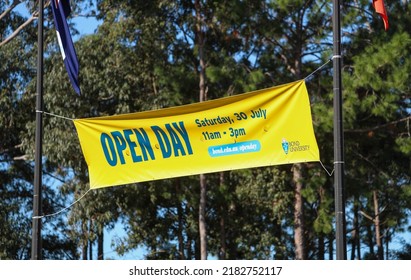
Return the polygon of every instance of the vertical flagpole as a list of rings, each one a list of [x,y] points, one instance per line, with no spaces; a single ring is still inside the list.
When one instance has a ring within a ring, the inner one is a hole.
[[[341,38],[340,15],[340,0],[333,0],[333,80],[334,102],[334,166],[335,170],[334,177],[335,206],[336,226],[336,260],[346,260],[346,247],[345,224],[345,210],[343,177],[344,169],[343,146],[343,132],[342,109],[342,91],[341,68]]]
[[[31,260],[38,260],[42,259],[41,232],[41,220],[39,217],[42,211],[41,208],[42,193],[41,189],[42,185],[42,145],[43,129],[42,122],[43,100],[43,29],[44,17],[43,13],[44,7],[44,0],[40,0],[39,3],[38,32],[38,46],[37,69],[37,85],[36,108],[36,120],[35,143],[35,168],[34,181],[33,204],[32,238],[32,247]]]

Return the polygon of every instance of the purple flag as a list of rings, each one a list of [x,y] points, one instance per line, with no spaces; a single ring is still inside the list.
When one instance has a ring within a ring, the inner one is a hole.
[[[77,94],[81,93],[78,80],[79,72],[79,64],[73,42],[71,37],[69,28],[67,22],[67,18],[71,12],[70,4],[69,0],[51,0],[51,4],[54,17],[55,26],[57,34],[57,37],[63,59],[69,78],[74,89]]]

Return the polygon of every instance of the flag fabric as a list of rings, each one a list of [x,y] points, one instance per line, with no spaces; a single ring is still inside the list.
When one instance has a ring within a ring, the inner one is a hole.
[[[385,30],[388,30],[389,27],[388,18],[387,12],[385,7],[384,0],[373,0],[373,5],[375,10],[381,17],[384,23],[384,26]]]
[[[74,89],[77,94],[81,94],[78,77],[79,77],[79,64],[77,56],[71,36],[69,28],[67,22],[67,17],[71,14],[70,0],[51,0],[51,4],[52,10],[54,17],[55,26],[59,45],[62,56],[69,78]]]
[[[158,110],[103,117],[79,119],[73,121],[79,137],[81,147],[89,170],[91,189],[162,179],[230,170],[303,162],[319,162],[319,152],[314,133],[308,94],[304,79],[295,82],[270,88],[203,102]]]

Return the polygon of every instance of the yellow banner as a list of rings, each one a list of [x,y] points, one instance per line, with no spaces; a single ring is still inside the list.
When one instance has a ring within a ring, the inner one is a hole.
[[[229,170],[313,161],[319,161],[319,152],[313,129],[309,99],[304,80],[256,91],[204,102],[158,110],[120,115],[74,120],[83,153],[89,169],[90,188],[98,188],[139,182]]]

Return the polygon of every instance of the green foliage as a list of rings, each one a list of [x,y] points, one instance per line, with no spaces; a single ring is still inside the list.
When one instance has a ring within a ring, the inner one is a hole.
[[[396,140],[396,144],[399,150],[400,151],[404,154],[408,156],[411,156],[411,139],[406,137],[402,137],[404,138],[397,138]]]
[[[373,193],[377,191],[382,229],[387,233],[384,240],[391,241],[396,233],[407,230],[410,206],[410,160],[411,146],[409,128],[411,41],[409,30],[409,3],[390,3],[390,32],[379,31],[382,25],[380,18],[373,16],[369,0],[343,2],[344,58],[344,74],[343,78],[347,215],[348,238],[353,245],[356,237],[365,249],[359,257],[373,256],[373,223],[360,213],[372,216],[374,212]],[[52,24],[46,24],[46,41],[44,99],[44,111],[69,118],[94,117],[149,110],[198,102],[200,61],[194,1],[125,1],[99,0],[95,1],[74,1],[79,12],[86,4],[102,23],[94,34],[84,36],[75,42],[80,64],[80,83],[83,95],[78,96],[73,92],[61,59]],[[202,32],[206,39],[204,45],[207,97],[213,99],[245,92],[304,78],[330,58],[332,52],[331,35],[331,1],[304,1],[298,0],[250,1],[201,1]],[[91,191],[65,215],[46,219],[44,233],[44,250],[46,258],[55,259],[89,258],[87,251],[102,240],[104,229],[111,230],[117,222],[125,228],[127,235],[111,241],[113,247],[120,255],[141,247],[147,249],[147,259],[199,259],[198,220],[199,184],[197,175]],[[221,259],[294,259],[294,198],[291,165],[281,166],[207,174],[207,225],[209,254]],[[31,192],[34,145],[36,30],[33,24],[0,49],[0,137],[0,210],[1,216],[0,259],[25,259],[30,258]],[[45,115],[43,147],[45,187],[44,213],[52,213],[83,195],[89,187],[87,167],[81,152],[74,126],[69,120]],[[334,201],[331,177],[316,163],[306,164],[302,190],[307,258],[324,260],[326,244],[333,244]],[[307,81],[316,136],[324,165],[331,171],[333,160],[333,110],[332,69],[328,65]],[[0,27],[1,39],[25,21],[20,15],[12,14]],[[58,184],[51,177],[61,180]]]

